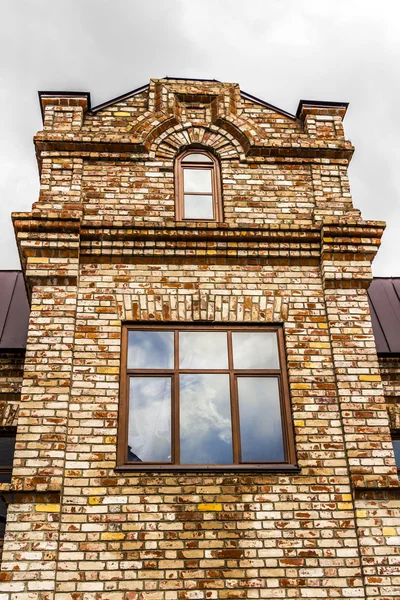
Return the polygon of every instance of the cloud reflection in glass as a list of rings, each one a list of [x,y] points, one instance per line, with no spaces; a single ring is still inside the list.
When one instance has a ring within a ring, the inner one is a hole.
[[[159,331],[131,330],[128,335],[128,369],[172,369],[174,366],[174,333],[171,331]]]
[[[180,442],[181,464],[231,464],[233,460],[230,403],[229,376],[225,374],[181,374],[180,379]]]
[[[131,462],[171,462],[171,377],[130,377],[130,395],[128,441],[128,450],[130,449]]]
[[[237,377],[240,419],[240,429],[242,462],[255,462],[272,461],[277,462],[284,461],[284,453],[279,394],[278,379],[274,377]]]

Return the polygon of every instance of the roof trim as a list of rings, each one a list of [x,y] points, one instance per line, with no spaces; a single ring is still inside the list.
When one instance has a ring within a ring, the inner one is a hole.
[[[113,98],[90,109],[90,113],[95,113],[101,110],[106,108],[111,105],[124,100],[132,96],[136,95],[140,93],[146,89],[149,88],[149,84],[146,84],[128,92]]]
[[[240,94],[245,98],[252,101],[257,103],[263,106],[279,113],[293,120],[297,120],[297,115],[294,115],[261,99],[246,92],[242,90],[241,90]]]
[[[182,81],[191,81],[210,82],[214,82],[221,83],[221,81],[216,79],[193,78],[177,77],[166,76],[161,79],[171,80]]]
[[[349,105],[349,102],[344,102],[312,100],[308,100],[300,99],[298,107],[296,113],[296,117],[300,119],[300,114],[304,105],[313,106],[322,108],[327,107],[335,108],[333,107],[340,108],[345,108],[345,114]]]

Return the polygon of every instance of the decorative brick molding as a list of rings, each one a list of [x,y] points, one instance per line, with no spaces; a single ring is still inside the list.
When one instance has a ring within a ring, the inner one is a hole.
[[[288,296],[272,293],[268,295],[234,295],[211,293],[204,291],[184,294],[145,294],[141,295],[133,294],[115,295],[120,321],[158,321],[171,322],[175,321],[190,322],[206,321],[225,322],[231,322],[274,323],[283,322],[287,319],[289,302]]]

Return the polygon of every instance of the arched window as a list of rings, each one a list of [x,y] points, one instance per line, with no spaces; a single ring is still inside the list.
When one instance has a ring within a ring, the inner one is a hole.
[[[176,192],[176,220],[211,221],[222,221],[221,193],[221,186],[219,164],[216,158],[211,154],[203,150],[191,149],[181,154],[177,159],[175,172]]]

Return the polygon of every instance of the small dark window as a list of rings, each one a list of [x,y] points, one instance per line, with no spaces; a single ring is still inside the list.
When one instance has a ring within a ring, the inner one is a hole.
[[[214,325],[210,327],[183,326],[179,327],[139,326],[132,325],[123,327],[123,345],[118,452],[118,466],[142,468],[155,465],[159,468],[221,467],[230,465],[236,468],[280,468],[294,464],[295,456],[283,343],[283,330],[280,326],[257,327],[226,327]]]
[[[7,483],[11,482],[13,460],[15,447],[16,435],[13,431],[4,431],[0,433],[0,483]],[[0,496],[0,558],[2,551],[5,531],[7,510],[7,506],[4,500]]]
[[[221,188],[219,164],[217,160],[212,154],[199,150],[188,150],[179,156],[176,162],[176,212],[177,220],[210,221],[222,221],[221,195]]]
[[[392,439],[395,458],[396,463],[398,472],[400,476],[400,432],[396,433],[398,432],[392,434]]]
[[[0,483],[7,483],[11,482],[11,478],[15,446],[16,436],[15,432],[6,431],[8,432],[0,432]]]
[[[0,558],[1,560],[1,555],[2,553],[5,533],[6,523],[7,510],[7,506],[3,498],[2,499],[0,495]]]

